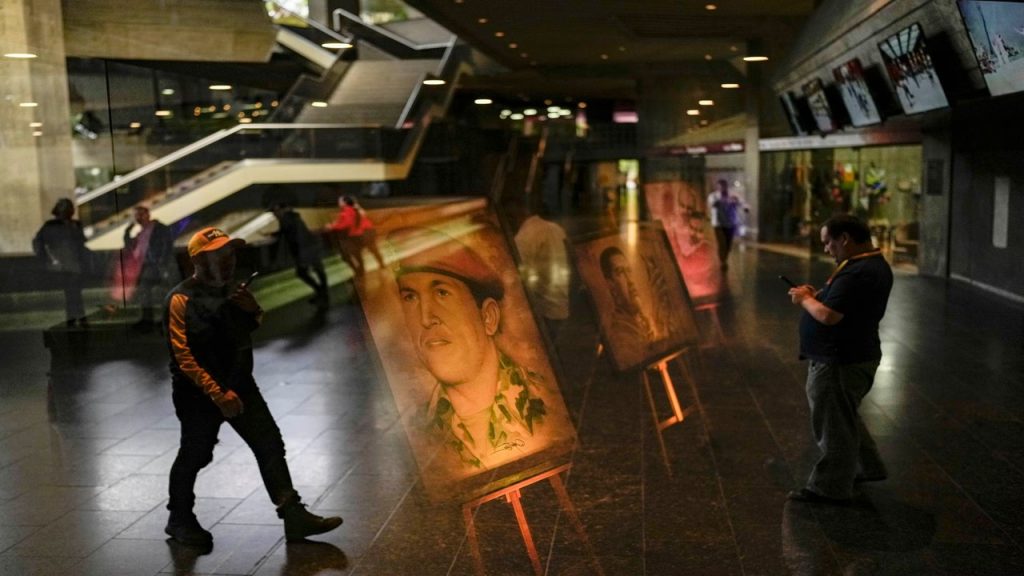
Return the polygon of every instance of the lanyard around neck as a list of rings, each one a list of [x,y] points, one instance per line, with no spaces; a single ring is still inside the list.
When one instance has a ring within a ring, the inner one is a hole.
[[[832,273],[826,281],[826,285],[830,285],[833,280],[846,266],[850,261],[857,260],[874,256],[881,255],[881,250],[875,250],[859,254],[843,260]]]

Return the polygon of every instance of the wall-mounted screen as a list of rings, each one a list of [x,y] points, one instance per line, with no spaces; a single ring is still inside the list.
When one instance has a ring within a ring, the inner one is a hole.
[[[782,93],[779,98],[792,131],[795,135],[802,136],[807,135],[808,133],[801,121],[802,119],[797,107],[795,100],[795,96],[791,93],[787,91]]]
[[[868,87],[860,60],[855,58],[834,69],[833,73],[836,80],[836,85],[847,110],[852,125],[856,127],[867,126],[881,122],[881,117],[873,97]]]
[[[978,63],[992,96],[996,96],[1024,90],[1024,3],[999,1],[959,0],[958,4],[967,31],[970,37]]]
[[[888,38],[879,45],[887,73],[892,83],[904,113],[914,114],[945,107],[949,104],[930,55],[926,46],[923,31],[920,25],[915,23]]]
[[[822,133],[828,133],[833,132],[837,129],[823,84],[820,79],[815,78],[803,85],[803,91],[815,123],[816,129]]]

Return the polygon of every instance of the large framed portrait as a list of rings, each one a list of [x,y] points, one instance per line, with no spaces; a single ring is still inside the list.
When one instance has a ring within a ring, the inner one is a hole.
[[[642,369],[672,353],[698,343],[699,335],[689,294],[676,266],[664,231],[660,223],[628,224],[622,231],[602,232],[572,240],[573,260],[580,277],[590,292],[605,345],[617,370],[621,372]]]
[[[381,365],[394,398],[428,496],[435,501],[470,500],[566,461],[575,443],[575,432],[559,388],[557,376],[525,293],[508,242],[493,211],[481,200],[412,205],[374,215],[387,269],[367,275],[355,283]]]
[[[651,218],[662,223],[678,268],[683,278],[690,297],[698,301],[712,299],[721,293],[723,281],[717,254],[717,243],[710,225],[707,210],[706,195],[696,187],[684,181],[664,181],[644,184],[644,190]]]

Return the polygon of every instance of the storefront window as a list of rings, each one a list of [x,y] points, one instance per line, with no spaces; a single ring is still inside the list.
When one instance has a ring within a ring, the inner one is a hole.
[[[922,157],[920,146],[912,145],[774,152],[762,154],[762,172],[761,235],[764,242],[782,247],[803,246],[813,254],[822,253],[818,226],[832,214],[847,212],[864,219],[872,230],[874,243],[884,250],[892,263],[908,268],[914,268],[916,257],[918,214],[921,186]]]

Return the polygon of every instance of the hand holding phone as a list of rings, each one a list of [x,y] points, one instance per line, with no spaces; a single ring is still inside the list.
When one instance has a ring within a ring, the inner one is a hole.
[[[784,275],[779,275],[778,278],[784,282],[789,286],[792,288],[796,288],[797,286],[794,282]]]
[[[239,284],[239,288],[245,289],[250,285],[252,281],[254,281],[259,274],[259,271],[254,271],[248,278]]]

